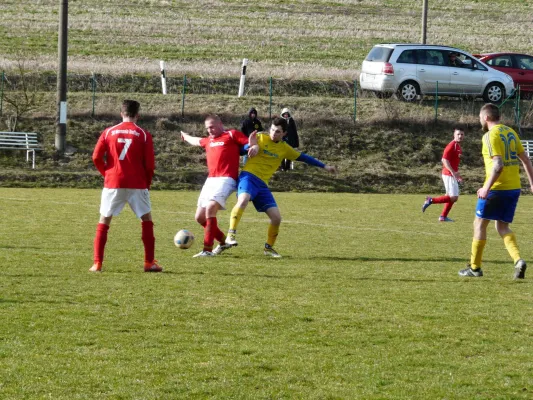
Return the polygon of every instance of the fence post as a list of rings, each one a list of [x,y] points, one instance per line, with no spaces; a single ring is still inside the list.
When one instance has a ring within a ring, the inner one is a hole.
[[[272,98],[273,86],[272,77],[270,77],[269,92],[269,97],[270,95],[269,102],[269,118],[271,121],[272,117]]]
[[[186,75],[184,75],[183,83],[182,96],[182,105],[181,112],[182,118],[184,117],[184,113],[185,95],[186,91],[187,81]]]
[[[3,101],[4,87],[4,83],[5,73],[3,70],[2,72],[0,84],[0,116],[3,115]]]
[[[92,83],[92,111],[91,116],[94,117],[95,115],[95,99],[96,85],[96,81],[94,71],[92,74],[91,85]]]
[[[354,123],[357,119],[357,80],[354,80],[354,110],[353,117]]]
[[[436,87],[435,104],[435,121],[437,121],[438,117],[438,91],[439,83],[440,82],[436,81]]]
[[[520,117],[521,119],[520,112],[520,97],[521,93],[520,89],[520,85],[517,85],[517,97],[515,103],[515,120],[519,130],[520,132]]]

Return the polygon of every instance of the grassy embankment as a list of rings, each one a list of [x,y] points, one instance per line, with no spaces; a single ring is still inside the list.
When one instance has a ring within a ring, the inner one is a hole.
[[[20,121],[19,130],[32,130],[42,133],[45,150],[38,158],[38,171],[27,171],[22,152],[2,155],[2,185],[47,186],[98,186],[100,181],[90,164],[90,153],[99,131],[116,120],[116,112],[120,99],[133,96],[143,103],[144,125],[155,134],[158,157],[158,179],[153,188],[195,187],[204,177],[203,159],[200,152],[177,143],[176,132],[182,129],[200,134],[202,114],[214,111],[223,114],[227,126],[236,126],[249,105],[257,106],[263,121],[269,116],[268,77],[275,77],[273,113],[285,105],[293,108],[302,135],[302,149],[340,167],[341,171],[336,179],[325,178],[320,171],[308,171],[305,167],[272,182],[276,190],[340,190],[345,191],[440,190],[438,167],[441,150],[450,138],[450,130],[458,121],[467,128],[465,168],[474,188],[481,179],[477,123],[475,115],[480,104],[462,101],[441,102],[438,124],[434,124],[433,100],[413,105],[362,98],[357,105],[358,123],[352,123],[353,95],[351,87],[361,61],[373,43],[391,41],[418,41],[419,24],[405,24],[419,16],[420,4],[416,2],[345,1],[334,4],[324,1],[283,3],[221,2],[174,2],[166,3],[136,1],[123,8],[120,4],[99,1],[89,4],[74,3],[70,8],[69,64],[70,78],[68,143],[78,150],[67,157],[57,158],[53,149],[55,102],[53,94],[53,74],[37,108]],[[430,42],[456,45],[477,53],[497,49],[528,50],[529,38],[515,34],[532,23],[522,18],[528,4],[504,1],[466,5],[458,0],[431,7],[428,37]],[[15,63],[23,58],[28,69],[45,73],[55,69],[57,17],[57,3],[44,1],[21,8],[17,1],[4,1],[0,48],[5,55],[0,64],[12,77]],[[250,59],[246,98],[235,99],[240,62],[243,55]],[[150,93],[158,90],[158,59],[166,59],[170,94],[166,98]],[[91,102],[88,77],[93,70],[97,74],[99,83],[95,118],[90,118]],[[191,77],[184,118],[181,118],[181,84],[183,73]],[[505,24],[488,25],[502,9],[506,9]],[[531,125],[530,105],[526,105],[525,125]],[[511,111],[506,110],[506,119],[512,123]],[[4,102],[4,113],[9,113],[9,105]]]

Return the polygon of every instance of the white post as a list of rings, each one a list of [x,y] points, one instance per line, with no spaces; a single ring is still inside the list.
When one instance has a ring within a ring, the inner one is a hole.
[[[161,74],[162,90],[162,94],[165,95],[167,94],[166,80],[166,76],[164,60],[163,62],[161,59],[160,64]]]
[[[243,59],[241,76],[240,81],[238,96],[238,97],[242,97],[244,94],[244,90],[245,78],[246,70],[248,62],[248,59],[244,58],[246,59]]]

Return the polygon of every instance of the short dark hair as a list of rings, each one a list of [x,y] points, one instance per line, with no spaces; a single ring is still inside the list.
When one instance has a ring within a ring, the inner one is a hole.
[[[480,113],[481,113],[486,116],[488,121],[495,122],[500,120],[500,111],[499,107],[494,104],[490,103],[487,103],[481,108]]]
[[[287,122],[284,118],[278,117],[276,117],[272,119],[272,125],[279,126],[282,128],[283,132],[286,132],[287,130],[287,126],[288,126]]]
[[[137,116],[139,112],[140,108],[140,103],[134,100],[124,100],[122,104],[122,108],[121,109],[123,114],[128,117],[133,118]]]

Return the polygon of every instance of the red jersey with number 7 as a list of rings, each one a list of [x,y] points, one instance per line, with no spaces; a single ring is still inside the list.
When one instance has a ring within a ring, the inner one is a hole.
[[[134,189],[149,189],[151,184],[155,168],[155,161],[152,137],[150,133],[132,122],[124,122],[106,129],[102,132],[94,150],[92,158],[96,167],[104,177],[104,187],[111,189],[117,188]]]
[[[460,144],[453,139],[446,147],[443,153],[442,157],[450,162],[450,166],[452,167],[454,171],[458,171],[460,162],[460,159],[462,155],[462,150]],[[443,167],[442,172],[443,175],[453,176],[451,172],[445,167]]]
[[[219,136],[215,138],[211,137],[205,137],[200,140],[200,145],[205,148],[206,152],[207,164],[209,173],[207,177],[230,177],[237,180],[238,176],[240,153],[241,148],[248,143],[248,138],[242,132],[235,130],[225,131]]]

